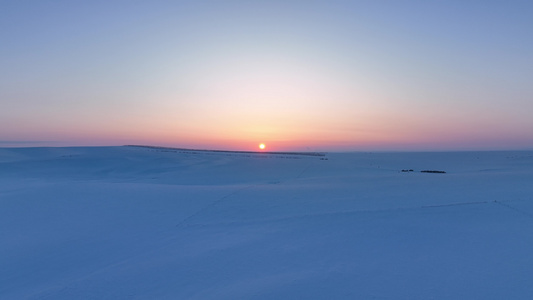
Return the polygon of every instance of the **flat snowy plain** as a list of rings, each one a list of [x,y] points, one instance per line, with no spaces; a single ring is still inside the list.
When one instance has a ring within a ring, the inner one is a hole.
[[[0,148],[0,299],[533,299],[533,152],[365,153],[329,153],[326,160],[308,156],[168,151],[136,147],[75,147],[71,148]],[[446,174],[419,173],[421,170],[443,170]],[[415,172],[400,172],[411,168]]]

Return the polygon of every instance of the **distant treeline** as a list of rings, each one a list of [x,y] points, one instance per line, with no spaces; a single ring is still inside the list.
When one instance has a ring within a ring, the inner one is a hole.
[[[179,148],[167,147],[154,146],[142,145],[124,145],[130,147],[138,147],[154,149],[167,150],[181,151],[196,152],[206,152],[229,153],[250,154],[267,155],[265,154],[274,155],[295,155],[312,156],[323,157],[327,154],[316,152],[272,152],[260,151],[262,152],[256,151],[242,151],[220,150],[196,149]]]

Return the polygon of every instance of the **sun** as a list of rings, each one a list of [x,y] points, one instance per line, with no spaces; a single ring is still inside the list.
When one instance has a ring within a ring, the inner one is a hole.
[[[264,147],[266,147],[264,143],[260,143],[262,144],[259,144],[259,148],[262,150],[266,148]]]

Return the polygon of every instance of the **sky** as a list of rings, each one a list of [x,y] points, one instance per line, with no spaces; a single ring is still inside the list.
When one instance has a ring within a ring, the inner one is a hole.
[[[45,145],[49,146],[114,145],[135,144],[234,150],[254,150],[264,142],[268,150],[323,151],[400,151],[533,149],[533,1],[335,1],[200,1],[0,1],[0,147]]]

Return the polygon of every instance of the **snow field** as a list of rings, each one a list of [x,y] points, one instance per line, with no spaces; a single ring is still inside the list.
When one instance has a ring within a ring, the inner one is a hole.
[[[289,157],[165,152],[147,148],[125,147],[89,147],[85,148],[2,148],[0,154],[0,299],[503,299],[530,299],[533,295],[529,279],[533,277],[533,184],[533,152],[379,153],[330,153],[327,161],[314,157]],[[417,172],[424,169],[445,170],[447,174],[427,174]],[[416,172],[402,173],[401,169],[412,169]]]

